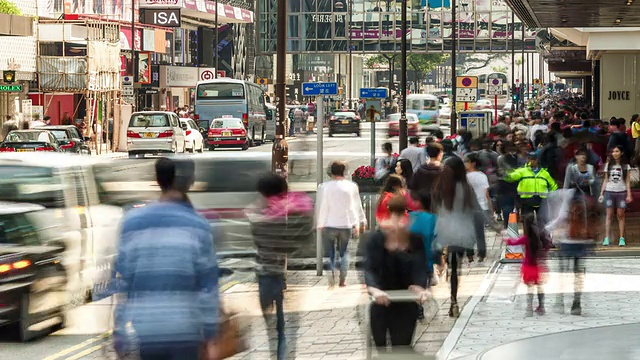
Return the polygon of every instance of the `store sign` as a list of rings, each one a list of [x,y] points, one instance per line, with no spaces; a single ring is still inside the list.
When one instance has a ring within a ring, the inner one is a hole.
[[[188,87],[195,86],[198,80],[198,68],[190,67],[166,66],[160,66],[160,87]]]
[[[618,100],[627,101],[631,100],[630,91],[609,91],[608,94],[608,99],[606,100]]]
[[[23,86],[21,85],[0,85],[0,92],[22,92],[23,88]]]
[[[146,24],[164,27],[181,27],[181,14],[180,9],[142,9],[141,23]]]

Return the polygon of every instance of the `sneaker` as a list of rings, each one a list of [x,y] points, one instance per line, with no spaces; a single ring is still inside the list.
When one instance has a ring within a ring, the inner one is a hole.
[[[424,320],[425,318],[424,312],[424,308],[422,304],[418,305],[418,320]]]
[[[343,279],[341,279],[339,283],[339,287],[346,287],[347,285],[345,280]]]
[[[619,246],[621,247],[625,247],[626,245],[626,243],[624,237],[620,237],[619,240]]]
[[[603,242],[602,245],[605,246],[609,246],[609,238],[607,237],[605,237]]]
[[[531,307],[527,307],[525,313],[525,317],[532,317],[533,315],[533,308]]]
[[[540,316],[545,315],[546,312],[545,311],[544,307],[540,306],[537,309],[536,307],[535,313]]]
[[[460,314],[459,313],[459,308],[457,304],[458,303],[455,303],[451,304],[449,312],[449,317],[457,318]]]

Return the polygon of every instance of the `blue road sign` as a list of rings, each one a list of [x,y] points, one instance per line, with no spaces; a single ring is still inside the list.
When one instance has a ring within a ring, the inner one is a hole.
[[[338,86],[337,82],[318,82],[314,83],[302,83],[302,95],[305,96],[334,95],[338,95]]]
[[[387,98],[387,89],[385,88],[361,88],[360,91],[360,98],[367,99],[383,99]]]

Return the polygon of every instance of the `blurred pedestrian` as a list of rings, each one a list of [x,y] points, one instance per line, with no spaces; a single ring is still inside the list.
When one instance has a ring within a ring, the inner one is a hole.
[[[395,174],[399,175],[403,177],[406,185],[410,184],[412,180],[413,174],[413,170],[412,165],[410,161],[406,159],[399,159],[396,163],[395,169]]]
[[[493,210],[491,198],[489,192],[489,184],[488,177],[483,172],[479,171],[477,167],[480,162],[480,156],[476,153],[470,153],[465,156],[465,166],[467,171],[466,176],[467,181],[474,191],[478,203],[480,207],[479,211],[473,217],[478,250],[478,261],[483,264],[486,254],[485,225],[489,225],[493,224]],[[473,249],[467,253],[470,262],[473,262]]]
[[[378,180],[384,180],[389,175],[395,172],[396,163],[396,159],[393,155],[393,148],[391,142],[386,142],[382,144],[382,149],[385,155],[380,157],[376,159],[375,166],[375,178]]]
[[[336,248],[340,256],[339,287],[346,287],[346,278],[349,265],[349,258],[348,245],[351,237],[357,238],[365,229],[367,221],[360,197],[358,186],[350,180],[345,178],[346,166],[344,162],[336,161],[330,165],[331,180],[320,185],[317,192],[317,227],[322,236],[325,253],[328,253],[330,267],[329,284],[332,288],[335,284],[335,262]]]
[[[284,296],[287,257],[306,245],[312,237],[313,225],[313,201],[304,193],[289,192],[286,180],[275,174],[268,174],[258,179],[257,190],[263,197],[246,212],[250,221],[253,236],[257,251],[256,262],[260,306],[268,328],[269,344],[277,344],[276,348],[271,350],[271,354],[275,354],[278,360],[283,360],[290,357],[295,359],[295,334],[288,343],[292,346],[288,349],[285,333]],[[297,317],[294,313],[289,315],[286,323],[291,330],[297,328]],[[274,317],[272,312],[275,304],[275,332],[269,326]]]
[[[161,158],[155,164],[157,182],[162,192],[160,201],[128,212],[123,219],[113,281],[117,292],[121,294],[124,301],[118,302],[116,307],[114,336],[117,349],[130,348],[132,339],[128,334],[132,328],[139,350],[141,359],[198,360],[204,343],[206,352],[215,352],[209,341],[215,338],[218,331],[219,312],[218,269],[210,224],[196,212],[186,195],[194,180],[195,169],[192,161]]]
[[[549,248],[549,243],[545,241],[545,233],[544,229],[536,219],[535,214],[531,213],[524,216],[524,235],[517,239],[505,239],[506,244],[512,246],[525,245],[525,257],[522,263],[521,270],[521,274],[523,282],[528,287],[526,316],[532,316],[534,311],[533,308],[533,302],[534,292],[537,287],[538,306],[535,311],[539,315],[545,315],[543,279],[544,274],[547,270],[545,262],[546,253]]]
[[[406,159],[410,161],[413,169],[415,172],[421,166],[426,163],[426,154],[424,149],[418,146],[420,142],[418,137],[411,137],[409,140],[409,146],[400,152],[399,159]]]
[[[406,184],[402,176],[395,174],[387,178],[380,194],[376,209],[376,221],[379,223],[387,219],[391,216],[388,206],[388,202],[397,195],[404,196],[407,200],[407,210],[417,210],[418,208],[411,200],[406,188]],[[408,212],[405,210],[405,216],[408,216]]]
[[[413,339],[418,316],[418,304],[414,302],[392,302],[388,292],[395,290],[408,290],[414,293],[418,302],[425,302],[429,294],[427,289],[428,277],[424,244],[420,235],[408,231],[406,213],[407,201],[404,196],[396,195],[389,202],[389,209],[391,216],[379,224],[380,228],[368,239],[365,264],[365,281],[369,294],[373,297],[375,302],[371,307],[370,324],[374,342],[380,352],[386,351],[388,333],[392,347],[409,347]]]
[[[429,162],[420,166],[414,173],[412,179],[412,183],[408,185],[412,192],[412,197],[418,200],[420,191],[431,194],[433,187],[441,173],[441,163],[443,155],[443,148],[441,144],[432,142],[427,144],[425,149],[429,160]]]
[[[433,202],[437,217],[436,227],[437,241],[440,246],[447,248],[447,257],[450,274],[450,284],[451,292],[449,317],[459,317],[459,307],[457,301],[459,278],[459,271],[462,263],[462,259],[466,251],[474,248],[476,241],[475,227],[466,225],[469,219],[473,219],[476,212],[480,209],[472,188],[467,181],[465,165],[462,159],[453,156],[443,163],[442,172],[432,194]]]

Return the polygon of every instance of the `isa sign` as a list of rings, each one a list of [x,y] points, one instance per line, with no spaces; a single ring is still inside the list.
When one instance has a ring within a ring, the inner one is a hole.
[[[302,95],[305,96],[336,95],[338,95],[338,86],[337,82],[318,82],[314,83],[302,83]]]
[[[383,99],[387,98],[387,89],[385,88],[361,88],[360,91],[360,98],[367,99]]]

